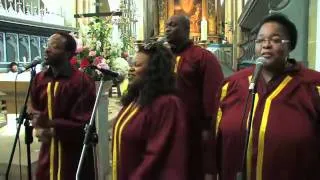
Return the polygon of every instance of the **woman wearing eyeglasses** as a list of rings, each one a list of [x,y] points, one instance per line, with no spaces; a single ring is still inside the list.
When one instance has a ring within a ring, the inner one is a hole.
[[[252,97],[248,89],[254,71],[254,67],[243,70],[226,79],[222,86],[219,98],[220,104],[215,130],[216,140],[217,173],[222,180],[234,180],[239,172],[246,173],[246,179],[254,180],[320,180],[320,77],[320,73],[304,67],[294,59],[289,57],[290,52],[295,48],[297,41],[297,31],[295,26],[291,21],[281,14],[272,14],[265,18],[259,25],[255,43],[255,51],[257,56],[262,56],[264,65],[260,77],[257,79],[255,101],[251,103]],[[247,148],[245,152],[245,135],[248,128],[249,110],[253,103],[253,119]],[[244,107],[249,96],[246,112]],[[243,162],[244,153],[246,157]]]
[[[113,147],[112,151],[113,157],[112,165],[113,169],[113,180],[184,180],[187,166],[187,125],[185,113],[186,113],[182,103],[175,95],[175,86],[174,63],[173,56],[169,50],[161,44],[155,43],[140,47],[136,55],[134,64],[129,74],[130,83],[127,92],[121,100],[123,107],[118,116],[113,129]]]

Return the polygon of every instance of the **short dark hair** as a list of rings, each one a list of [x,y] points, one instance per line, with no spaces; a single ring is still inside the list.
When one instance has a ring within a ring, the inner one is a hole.
[[[291,51],[295,49],[297,43],[297,39],[298,35],[297,30],[295,24],[284,15],[285,14],[279,13],[272,13],[264,18],[260,23],[257,30],[260,31],[261,27],[266,23],[271,22],[275,22],[280,24],[285,28],[286,32],[289,37],[290,43],[290,49]]]
[[[124,106],[128,105],[130,103],[139,97],[137,104],[138,103],[141,107],[146,106],[150,104],[158,97],[162,95],[169,94],[176,94],[176,79],[174,71],[175,63],[174,56],[170,50],[160,43],[156,42],[157,43],[150,43],[145,46],[140,46],[138,52],[146,54],[150,57],[147,65],[146,73],[140,83],[136,84],[129,85],[127,92],[122,98],[121,101]]]
[[[77,46],[77,44],[73,36],[66,32],[60,31],[59,31],[54,34],[57,34],[65,38],[66,39],[65,46],[65,50],[71,52],[73,56],[75,54]]]
[[[10,70],[13,66],[17,66],[19,65],[15,62],[11,62],[9,65]]]
[[[190,31],[190,21],[189,17],[185,15],[181,15],[180,18],[181,22],[184,27],[184,29],[185,27],[187,31]]]

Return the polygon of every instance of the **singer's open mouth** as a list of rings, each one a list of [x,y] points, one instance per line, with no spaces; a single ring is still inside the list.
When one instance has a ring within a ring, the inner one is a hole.
[[[135,75],[131,74],[128,74],[128,79],[130,80],[134,79]]]
[[[272,57],[272,53],[262,53],[262,55],[264,58],[268,58]]]

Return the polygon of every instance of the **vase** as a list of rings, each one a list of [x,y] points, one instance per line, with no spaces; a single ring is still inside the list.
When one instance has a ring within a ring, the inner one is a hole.
[[[98,103],[95,116],[95,120],[98,137],[98,143],[96,149],[97,160],[98,174],[98,180],[105,180],[107,176],[107,172],[109,164],[109,136],[108,131],[110,127],[110,123],[108,121],[108,107],[109,103],[108,94],[109,90],[112,86],[112,81],[105,81],[103,85],[100,97]],[[96,91],[98,91],[100,83],[99,81],[96,81]]]

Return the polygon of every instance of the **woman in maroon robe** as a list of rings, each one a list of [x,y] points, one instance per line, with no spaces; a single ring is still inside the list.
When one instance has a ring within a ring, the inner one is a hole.
[[[122,99],[123,107],[118,116],[113,129],[113,147],[112,151],[113,157],[112,165],[113,169],[113,180],[182,180],[186,179],[187,158],[187,125],[185,108],[179,98],[174,95],[175,89],[174,61],[173,56],[167,48],[157,43],[154,43],[140,48],[136,55],[136,59],[133,67],[129,74],[131,78],[127,93]]]
[[[222,86],[220,96],[220,106],[218,113],[215,133],[217,140],[217,169],[220,179],[229,180],[234,180],[239,172],[246,173],[247,179],[266,180],[300,180],[304,179],[311,180],[320,180],[320,138],[319,134],[320,120],[320,73],[306,68],[301,65],[294,60],[289,58],[289,53],[295,48],[297,40],[297,31],[295,26],[291,21],[281,14],[274,14],[265,18],[259,26],[255,44],[256,55],[264,57],[264,65],[260,76],[257,81],[257,92],[254,103],[253,118],[246,154],[246,159],[242,162],[245,147],[244,142],[246,131],[249,127],[248,124],[250,102],[252,97],[250,95],[248,108],[242,121],[242,117],[246,101],[246,97],[249,93],[248,89],[250,79],[252,78],[254,68],[249,68],[239,72],[227,79]]]

